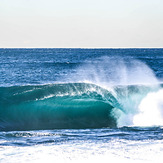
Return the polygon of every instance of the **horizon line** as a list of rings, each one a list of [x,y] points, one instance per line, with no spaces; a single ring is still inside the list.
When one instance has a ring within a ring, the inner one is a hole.
[[[0,47],[0,49],[162,49],[163,47]]]

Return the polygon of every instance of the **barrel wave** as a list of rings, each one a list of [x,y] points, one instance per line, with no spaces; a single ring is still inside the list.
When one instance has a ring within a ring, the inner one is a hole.
[[[74,83],[72,84],[55,84],[35,86],[24,86],[2,87],[0,89],[0,130],[20,130],[43,129],[66,128],[88,128],[111,127],[116,127],[116,122],[114,118],[111,113],[113,107],[111,103],[115,100],[108,91],[101,88],[95,85],[80,83]],[[110,100],[109,102],[104,99],[103,95],[109,96]]]
[[[117,127],[118,121],[122,115],[136,114],[134,107],[138,103],[153,89],[148,86],[115,86],[108,89],[105,89],[99,86],[93,84],[83,83],[65,83],[61,84],[35,85],[22,86],[0,87],[0,131],[17,130],[24,130],[47,129],[61,129],[66,128],[70,129],[79,128],[91,128],[112,127]]]

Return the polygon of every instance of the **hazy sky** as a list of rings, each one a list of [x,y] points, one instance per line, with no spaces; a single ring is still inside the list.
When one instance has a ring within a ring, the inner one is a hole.
[[[94,47],[92,48],[101,47],[163,47],[163,0],[0,0],[0,47]]]

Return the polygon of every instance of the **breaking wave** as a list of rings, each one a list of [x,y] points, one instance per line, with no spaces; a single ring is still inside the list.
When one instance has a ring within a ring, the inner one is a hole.
[[[105,89],[99,86],[93,84],[83,83],[67,83],[63,84],[55,84],[32,86],[23,86],[1,87],[0,90],[0,131],[13,130],[21,130],[44,129],[50,129],[73,128],[90,128],[113,127],[117,127],[121,125],[132,125],[131,118],[138,114],[138,110],[136,109],[142,100],[148,93],[152,91],[156,91],[156,88],[148,85],[146,86],[137,85],[123,86],[113,86],[109,89]]]
[[[71,78],[66,83],[35,85],[0,87],[0,131],[18,130],[51,129],[64,129],[93,128],[112,127],[110,128],[125,126],[148,126],[163,125],[163,89],[163,85],[159,84],[152,70],[146,65],[138,60],[128,59],[127,60],[114,58],[103,57],[86,63],[77,69],[74,74],[67,75]]]

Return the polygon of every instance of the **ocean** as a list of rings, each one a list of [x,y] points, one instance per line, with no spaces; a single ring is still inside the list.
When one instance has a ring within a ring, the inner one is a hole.
[[[156,162],[158,163],[163,161],[163,49],[140,49],[70,49],[58,48],[54,49],[40,49],[0,49],[0,163],[44,162],[42,161],[54,162],[100,162],[120,161],[131,162]]]

